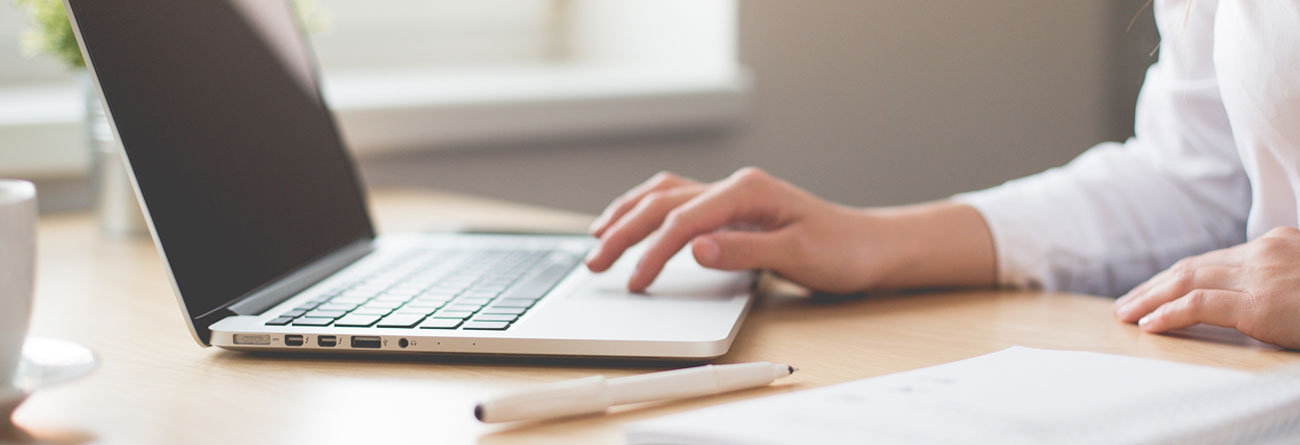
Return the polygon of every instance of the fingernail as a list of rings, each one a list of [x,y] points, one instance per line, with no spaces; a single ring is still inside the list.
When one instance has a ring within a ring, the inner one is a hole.
[[[630,276],[628,282],[629,289],[635,292],[640,291],[640,284],[643,280],[643,275],[646,273],[639,262]]]
[[[603,224],[604,217],[595,219],[590,225],[589,224],[588,233],[594,235]]]
[[[584,260],[584,262],[589,264],[597,257],[598,257],[602,249],[603,245],[598,245],[589,251]]]
[[[1138,325],[1141,327],[1145,327],[1151,322],[1152,318],[1152,314],[1147,314],[1149,315],[1144,316],[1138,321]]]
[[[720,247],[716,240],[707,237],[696,240],[694,244],[694,252],[698,261],[703,265],[715,265],[720,255]]]
[[[1116,310],[1116,314],[1122,317],[1126,317],[1132,308],[1132,303],[1127,303],[1119,306]]]

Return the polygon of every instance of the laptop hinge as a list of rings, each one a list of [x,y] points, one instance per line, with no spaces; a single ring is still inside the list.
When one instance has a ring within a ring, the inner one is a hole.
[[[373,239],[362,239],[346,246],[301,268],[242,298],[227,307],[230,312],[239,315],[255,315],[263,312],[351,264],[374,250]]]

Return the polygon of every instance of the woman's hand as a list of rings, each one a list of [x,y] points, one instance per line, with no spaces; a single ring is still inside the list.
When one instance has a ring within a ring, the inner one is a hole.
[[[602,242],[587,256],[586,265],[594,272],[606,271],[628,248],[647,238],[647,249],[628,282],[629,291],[645,291],[674,254],[690,243],[695,260],[705,267],[728,270],[767,269],[815,290],[843,293],[885,288],[914,287],[920,285],[990,285],[993,279],[992,244],[982,219],[975,210],[963,205],[944,203],[894,209],[857,210],[827,202],[753,167],[741,169],[726,179],[707,184],[662,172],[615,200],[589,229]],[[968,256],[962,257],[963,249],[973,249]]]
[[[1300,348],[1300,230],[1284,227],[1272,230],[1258,239],[1236,246],[1184,259],[1135,288],[1115,302],[1115,316],[1125,322],[1137,322],[1143,330],[1158,333],[1202,323],[1233,328],[1258,340],[1293,349]]]

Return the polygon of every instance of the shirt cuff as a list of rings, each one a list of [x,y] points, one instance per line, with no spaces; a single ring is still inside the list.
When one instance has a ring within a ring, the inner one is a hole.
[[[1039,246],[1032,234],[1032,228],[1024,222],[1034,220],[1033,215],[1022,215],[1027,211],[1022,194],[1016,188],[1005,185],[997,187],[955,195],[951,199],[956,202],[970,205],[980,213],[988,227],[995,247],[997,277],[996,282],[1001,286],[1023,288],[1043,288],[1044,278],[1039,261],[1042,257]]]

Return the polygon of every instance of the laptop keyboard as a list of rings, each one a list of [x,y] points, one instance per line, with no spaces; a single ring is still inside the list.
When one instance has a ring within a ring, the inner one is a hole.
[[[571,252],[544,250],[417,250],[401,256],[356,280],[281,314],[265,324],[272,326],[296,326],[392,329],[483,330],[505,330],[530,309],[582,260]]]

